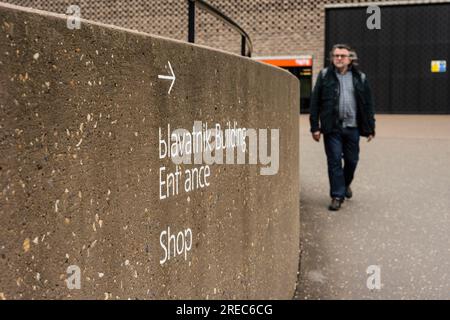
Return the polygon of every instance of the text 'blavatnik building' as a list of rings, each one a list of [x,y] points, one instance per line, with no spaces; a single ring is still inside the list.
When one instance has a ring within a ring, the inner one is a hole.
[[[367,74],[373,87],[378,112],[391,113],[450,113],[450,107],[446,102],[450,86],[446,64],[450,48],[450,1],[399,0],[382,2],[347,0],[207,0],[240,25],[251,37],[253,45],[253,58],[267,61],[289,70],[301,80],[301,110],[308,111],[311,88],[318,73],[328,62],[326,58],[332,45],[338,42],[348,43],[357,50],[360,66]],[[185,41],[188,37],[188,0],[80,0],[8,0],[4,2],[65,14],[69,5],[78,5],[83,18]],[[241,49],[241,35],[207,12],[196,10],[196,43],[240,54]],[[368,7],[376,5],[380,8],[377,28],[368,28],[368,21],[376,11],[367,11]]]

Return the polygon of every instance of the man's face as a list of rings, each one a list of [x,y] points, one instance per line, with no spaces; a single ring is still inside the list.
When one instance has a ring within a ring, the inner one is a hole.
[[[351,62],[350,57],[350,52],[346,49],[340,49],[338,48],[334,50],[332,58],[333,60],[333,64],[334,64],[336,68],[343,68],[348,67]]]

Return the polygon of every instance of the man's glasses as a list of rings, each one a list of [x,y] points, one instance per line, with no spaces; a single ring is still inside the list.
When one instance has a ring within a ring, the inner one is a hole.
[[[333,56],[331,57],[336,58],[348,58],[349,56],[350,55],[338,54],[333,54]]]

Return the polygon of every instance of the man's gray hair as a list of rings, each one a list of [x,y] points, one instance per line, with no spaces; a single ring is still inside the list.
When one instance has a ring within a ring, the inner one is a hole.
[[[331,62],[332,61],[334,52],[337,49],[347,49],[349,52],[349,57],[351,61],[351,64],[356,66],[357,64],[358,57],[356,52],[350,45],[344,44],[335,44],[332,48],[329,54],[329,58]]]

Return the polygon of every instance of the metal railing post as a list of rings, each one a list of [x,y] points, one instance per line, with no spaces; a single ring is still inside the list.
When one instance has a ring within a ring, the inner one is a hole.
[[[188,30],[188,42],[193,43],[195,42],[195,1],[189,0],[189,4],[188,21],[189,25]]]
[[[246,40],[245,36],[241,36],[241,54],[242,56],[246,56]]]
[[[226,24],[241,34],[241,55],[244,56],[251,57],[253,49],[252,41],[247,33],[235,22],[216,8],[203,0],[187,0],[189,4],[188,17],[189,21],[188,40],[189,42],[194,43],[195,41],[195,11],[198,4],[198,8],[205,10],[217,18],[221,20]]]

